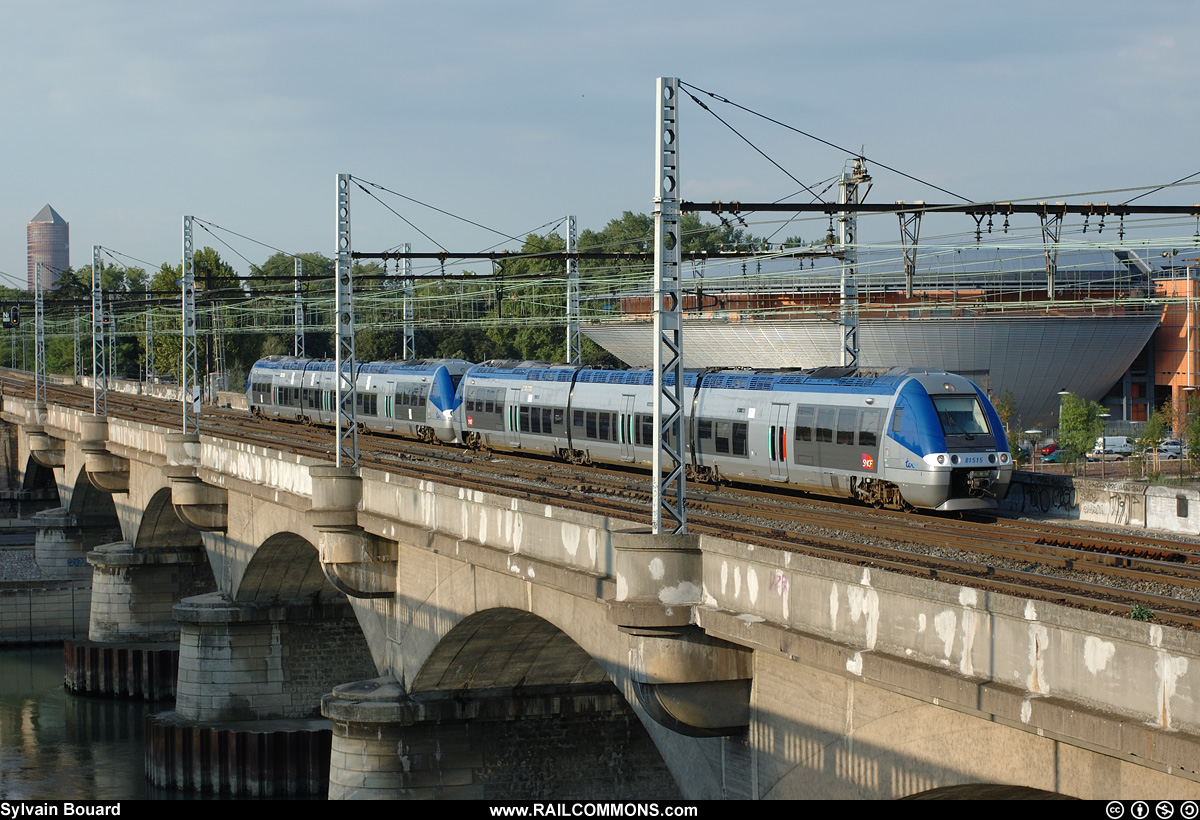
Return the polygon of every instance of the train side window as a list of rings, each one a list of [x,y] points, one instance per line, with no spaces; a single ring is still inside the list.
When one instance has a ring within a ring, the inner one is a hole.
[[[707,440],[712,438],[712,421],[702,419],[697,422],[697,438],[701,440]]]
[[[878,445],[878,433],[881,420],[881,410],[867,410],[862,412],[858,440],[859,446],[874,447]]]
[[[560,426],[564,424],[564,411],[561,409],[555,409],[553,412],[553,422],[555,426]]]
[[[743,422],[734,422],[732,426],[732,445],[733,455],[743,457],[747,456],[748,424]]]
[[[530,432],[529,406],[521,406],[519,409],[519,430],[526,433]]]
[[[715,451],[720,454],[728,454],[730,451],[730,432],[731,422],[723,421],[717,421],[716,426],[715,447]]]
[[[597,413],[594,411],[586,411],[586,438],[595,440],[597,437]]]
[[[815,408],[802,406],[797,408],[797,413],[795,431],[795,440],[797,443],[804,442],[811,442],[813,439],[813,428],[815,417]]]
[[[573,410],[573,427],[580,428],[584,426],[584,411],[578,410]]]
[[[837,434],[836,444],[853,445],[855,440],[855,432],[857,425],[857,411],[852,409],[841,409],[838,411]]]
[[[891,432],[899,432],[901,428],[903,411],[904,408],[900,407],[896,407],[894,411],[893,419],[891,427]]]
[[[497,412],[495,405],[494,394],[494,389],[487,389],[486,392],[484,402],[484,412],[491,413]]]
[[[549,435],[553,434],[552,417],[550,408],[542,408],[541,412],[542,430],[543,433]],[[561,411],[554,411],[557,412],[561,415]]]
[[[817,424],[815,429],[816,441],[824,443],[832,443],[833,439],[833,429],[835,418],[835,409],[831,407],[824,407],[819,409],[817,417]]]
[[[599,416],[598,436],[599,440],[606,441],[611,440],[610,436],[611,428],[611,414],[607,413],[600,413]]]

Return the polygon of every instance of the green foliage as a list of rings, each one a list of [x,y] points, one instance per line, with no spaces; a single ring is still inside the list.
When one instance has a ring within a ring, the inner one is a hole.
[[[1012,435],[1012,429],[1017,420],[1017,406],[1014,394],[1010,389],[1004,389],[994,406],[1004,428],[1010,454],[1016,464],[1020,455],[1017,437]]]
[[[1147,467],[1147,462],[1152,465],[1151,469],[1157,473],[1158,463],[1158,448],[1165,439],[1173,424],[1174,414],[1172,402],[1167,402],[1157,409],[1146,422],[1142,430],[1142,434],[1135,442],[1135,454],[1143,458],[1143,472]]]
[[[1155,612],[1141,604],[1137,604],[1132,607],[1129,617],[1133,620],[1138,621],[1153,621],[1156,617]]]
[[[1104,431],[1104,420],[1099,416],[1105,409],[1096,402],[1079,397],[1073,394],[1067,394],[1062,399],[1061,420],[1058,433],[1058,444],[1068,452],[1068,458],[1075,460],[1083,457],[1095,444]]]

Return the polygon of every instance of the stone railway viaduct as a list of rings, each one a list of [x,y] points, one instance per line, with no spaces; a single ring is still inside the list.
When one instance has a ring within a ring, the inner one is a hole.
[[[368,469],[357,475],[287,452],[24,401],[5,396],[2,419],[20,428],[18,460],[24,471],[51,469],[63,507],[36,515],[38,562],[48,574],[92,576],[88,640],[70,648],[79,685],[151,697],[174,689],[175,713],[156,718],[150,737],[153,779],[169,785],[266,793],[320,788],[327,767],[330,797],[697,798],[902,798],[940,788],[995,783],[1083,798],[1200,798],[1200,640],[1192,633],[752,546],[716,537],[655,537],[621,521]],[[178,653],[177,679],[163,681],[162,653]]]

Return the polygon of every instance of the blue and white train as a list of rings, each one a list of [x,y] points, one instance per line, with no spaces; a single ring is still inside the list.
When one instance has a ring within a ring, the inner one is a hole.
[[[362,363],[358,365],[356,384],[356,417],[365,429],[395,433],[427,441],[454,442],[458,434],[453,414],[457,403],[456,394],[461,377],[474,365],[459,359],[422,359],[400,362]],[[247,384],[247,405],[254,414],[302,421],[310,424],[332,425],[336,420],[336,375],[334,361],[328,360],[275,356],[261,359],[252,367]]]
[[[846,375],[840,368],[811,371],[689,371],[685,376],[685,454],[689,478],[705,481],[730,480],[762,484],[787,484],[816,493],[853,497],[877,507],[934,509],[948,511],[990,509],[1006,494],[1012,470],[1005,434],[992,404],[970,380],[940,371],[899,367],[874,376]],[[540,452],[577,463],[652,463],[653,375],[649,370],[618,371],[534,363],[493,362],[474,366],[456,359],[362,365],[357,383],[359,421],[366,428],[490,449]],[[332,423],[333,364],[274,358],[257,363],[250,376],[249,404],[256,413]],[[424,408],[386,399],[420,377],[435,382],[444,371],[443,379],[458,388],[448,401],[445,389],[424,394]],[[303,413],[305,394],[294,394],[294,370],[310,375],[310,390],[327,392],[321,414]]]

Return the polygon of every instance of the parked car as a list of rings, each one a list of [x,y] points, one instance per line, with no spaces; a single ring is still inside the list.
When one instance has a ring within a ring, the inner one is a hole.
[[[1166,439],[1158,447],[1158,454],[1160,459],[1178,459],[1182,457],[1183,453],[1183,443],[1177,439]]]
[[[1067,461],[1067,450],[1055,448],[1052,452],[1042,457],[1041,462],[1046,464],[1053,463],[1063,463]]]
[[[1052,442],[1040,448],[1040,452],[1043,457],[1049,456],[1057,452],[1059,448],[1056,443]]]

